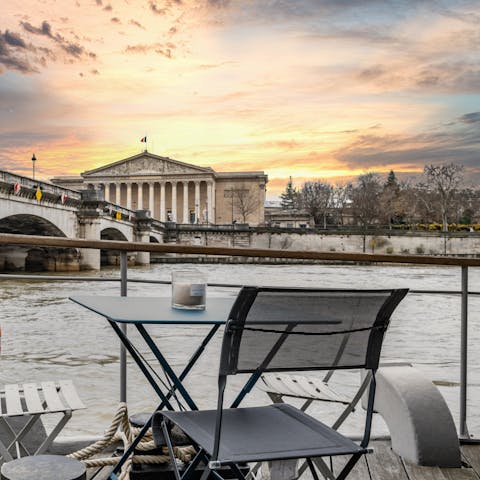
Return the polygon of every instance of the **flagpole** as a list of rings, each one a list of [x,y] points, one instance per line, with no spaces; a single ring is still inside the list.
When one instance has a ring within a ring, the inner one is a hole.
[[[147,147],[148,137],[146,134],[145,136],[141,138],[140,142],[143,143],[145,143],[145,147],[143,149],[143,153],[147,152],[148,151]]]

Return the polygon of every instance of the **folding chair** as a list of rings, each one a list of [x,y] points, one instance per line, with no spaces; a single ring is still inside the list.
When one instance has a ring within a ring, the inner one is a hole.
[[[345,479],[360,457],[369,451],[368,447],[375,391],[375,372],[378,366],[382,341],[392,313],[408,290],[324,290],[244,287],[239,294],[226,324],[221,354],[218,382],[219,387],[217,409],[185,412],[159,411],[155,413],[152,424],[154,439],[158,446],[166,444],[173,460],[174,448],[170,433],[173,425],[177,425],[191,440],[197,453],[188,466],[181,471],[174,460],[172,463],[177,480],[188,480],[201,461],[206,464],[201,480],[211,477],[222,478],[217,470],[228,466],[237,479],[246,479],[238,465],[253,462],[305,458],[314,479],[319,479],[316,467],[330,478]],[[264,372],[351,369],[364,368],[372,372],[363,440],[358,444],[300,410],[288,404],[275,404],[267,406],[223,409],[223,401],[228,376],[241,373],[251,374],[250,380],[232,405],[237,406],[242,396],[249,391]],[[348,455],[349,459],[336,478],[321,457]],[[350,334],[342,355],[339,359],[338,350],[346,333]]]
[[[332,429],[337,430],[354,410],[367,388],[371,379],[371,374],[365,375],[359,386],[357,391],[354,396],[350,398],[337,392],[330,386],[329,382],[335,371],[331,368],[323,378],[299,375],[294,375],[283,373],[277,373],[263,374],[258,385],[261,390],[265,391],[274,403],[283,403],[283,397],[287,397],[301,399],[305,400],[300,408],[303,412],[310,406],[313,401],[322,401],[343,404],[345,407],[341,413],[332,425]],[[350,337],[348,330],[343,336],[342,340],[339,345],[339,349],[333,362],[333,367],[340,361]],[[353,327],[349,324],[348,329]],[[353,322],[353,316],[350,321]]]
[[[0,462],[14,460],[10,450],[15,447],[16,457],[19,458],[24,455],[37,455],[45,452],[72,416],[73,411],[86,408],[80,399],[73,384],[70,380],[55,382],[43,382],[39,384],[31,383],[5,385],[0,392],[0,427],[6,434],[7,439],[6,443],[0,441]],[[41,443],[35,451],[30,453],[22,440],[26,438],[42,415],[58,413],[63,414],[56,425]],[[28,418],[18,431],[13,428],[7,419],[14,417],[24,417]]]
[[[321,401],[342,404],[344,407],[340,414],[331,425],[331,429],[338,430],[350,414],[355,411],[357,405],[368,387],[372,377],[370,373],[365,374],[354,396],[350,398],[335,391],[331,386],[329,382],[336,370],[330,369],[323,378],[285,373],[270,373],[262,375],[257,386],[266,393],[274,403],[284,403],[284,397],[305,400],[299,409],[304,412],[315,401]],[[335,359],[333,363],[335,366],[342,356],[349,340],[350,332],[344,334]],[[258,462],[252,468],[247,480],[251,480],[253,476],[261,467],[262,463]],[[298,468],[298,477],[299,479],[308,466],[305,463]],[[318,466],[324,470],[323,466]],[[348,328],[352,328],[351,324]]]

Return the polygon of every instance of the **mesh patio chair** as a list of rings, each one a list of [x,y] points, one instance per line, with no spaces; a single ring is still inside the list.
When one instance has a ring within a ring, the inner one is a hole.
[[[339,428],[347,418],[349,414],[353,412],[368,387],[371,378],[370,374],[365,375],[359,386],[358,390],[353,397],[349,397],[334,390],[330,384],[330,381],[336,370],[330,369],[322,378],[310,376],[289,374],[290,373],[268,373],[262,375],[257,387],[265,392],[274,403],[284,403],[284,397],[305,400],[300,409],[304,411],[315,401],[331,402],[341,404],[345,407],[331,426],[335,431]],[[332,366],[336,365],[342,357],[350,336],[350,331],[355,317],[352,317],[341,341]]]
[[[201,480],[211,477],[220,478],[219,469],[228,467],[238,480],[247,478],[238,466],[254,462],[305,458],[314,479],[319,479],[313,459],[348,454],[349,459],[336,478],[331,471],[327,476],[339,480],[344,479],[362,455],[369,452],[368,448],[375,391],[375,372],[378,366],[382,342],[391,314],[408,290],[327,290],[244,287],[239,294],[226,324],[220,359],[217,409],[185,412],[159,411],[155,413],[152,424],[155,442],[158,446],[166,444],[173,460],[174,448],[170,433],[175,424],[190,438],[197,453],[188,466],[181,471],[175,462],[172,463],[177,480],[189,479],[201,461],[206,464]],[[250,374],[250,380],[232,405],[237,407],[240,399],[249,391],[264,372],[305,371],[366,368],[372,372],[363,440],[358,444],[300,410],[288,404],[275,404],[267,406],[223,409],[223,400],[228,376],[241,373]],[[340,359],[337,354],[345,333],[350,334]],[[322,461],[320,469],[325,476],[326,463]]]

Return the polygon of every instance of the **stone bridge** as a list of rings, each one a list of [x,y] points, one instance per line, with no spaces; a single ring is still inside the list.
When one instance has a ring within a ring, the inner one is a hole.
[[[75,191],[0,170],[0,232],[34,235],[56,236],[97,240],[102,239],[148,242],[163,242],[165,227],[163,223],[152,219],[149,210],[130,210],[104,200],[103,192],[96,190]],[[39,249],[11,247],[4,247],[0,252],[0,270],[33,270],[66,271],[85,269],[99,269],[101,264],[117,264],[118,254],[87,249],[76,250],[62,249]],[[150,255],[145,252],[138,252],[128,260],[141,265],[150,263]]]

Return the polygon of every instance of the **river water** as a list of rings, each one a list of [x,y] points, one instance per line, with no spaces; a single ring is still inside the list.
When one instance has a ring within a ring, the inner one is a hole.
[[[103,318],[67,300],[70,295],[118,295],[120,286],[113,282],[0,280],[0,320],[2,329],[1,384],[71,378],[88,408],[75,413],[67,428],[67,434],[101,434],[108,425],[118,404],[119,392],[119,343],[112,329]],[[173,269],[199,269],[205,272],[212,283],[339,288],[407,288],[421,290],[460,290],[460,267],[338,266],[300,265],[276,266],[250,265],[158,265],[129,269],[129,277],[156,280],[169,280]],[[440,390],[447,401],[457,425],[459,413],[460,295],[409,294],[395,311],[386,337],[382,354],[383,361],[409,361],[430,379],[441,382]],[[480,434],[480,364],[477,360],[477,349],[480,342],[480,297],[471,296],[469,303],[469,364],[468,423],[470,432]],[[221,337],[218,333],[185,382],[200,407],[215,407],[217,362]],[[150,330],[175,369],[179,370],[206,332],[204,326],[170,328],[155,326]],[[128,368],[128,403],[131,412],[152,411],[158,402],[154,393],[130,358]],[[170,285],[129,283],[128,294],[134,296],[170,296]],[[358,381],[357,375],[343,373],[335,377],[340,391],[350,392]],[[318,402],[312,411],[316,414],[333,418],[335,407]],[[234,296],[239,289],[208,287],[208,296]],[[469,272],[470,290],[480,291],[480,270],[471,268]],[[246,399],[245,405],[269,401],[263,392],[256,390]],[[242,378],[234,378],[227,395],[227,403],[241,383]],[[361,420],[353,418],[345,427],[346,432],[353,433]],[[110,278],[119,276],[118,270],[103,270],[96,275]],[[385,427],[380,420],[375,420],[378,434],[384,433]],[[141,350],[150,360],[152,356],[143,346]],[[92,276],[92,273],[79,273],[77,277]]]

